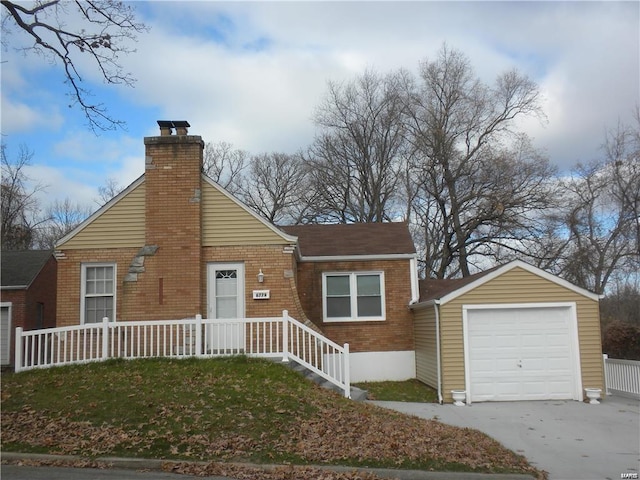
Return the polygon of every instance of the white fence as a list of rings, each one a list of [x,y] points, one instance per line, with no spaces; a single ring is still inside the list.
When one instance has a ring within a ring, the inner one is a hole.
[[[606,390],[606,394],[614,394],[637,399],[640,399],[640,361],[616,359],[609,359],[607,354],[603,355]]]
[[[282,317],[230,319],[204,319],[199,315],[192,319],[131,322],[110,322],[106,318],[100,323],[27,331],[16,327],[15,346],[15,371],[105,360],[112,358],[126,358],[173,357],[178,358],[241,355],[292,360],[304,366],[340,388],[346,397],[350,397],[349,359],[349,345],[340,346],[290,316],[284,310]]]

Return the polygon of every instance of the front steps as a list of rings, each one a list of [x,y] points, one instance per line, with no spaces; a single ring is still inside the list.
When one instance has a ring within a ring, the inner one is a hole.
[[[340,388],[304,366],[299,364],[294,361],[290,361],[286,363],[288,367],[304,376],[306,378],[323,387],[334,391],[344,396],[344,391]],[[367,399],[367,391],[351,385],[350,391],[352,400],[357,401],[363,401]]]

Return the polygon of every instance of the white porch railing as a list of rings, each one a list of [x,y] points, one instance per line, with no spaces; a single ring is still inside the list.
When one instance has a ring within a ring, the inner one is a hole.
[[[130,322],[110,322],[106,318],[100,323],[26,331],[20,327],[16,327],[15,346],[15,371],[107,360],[111,358],[127,358],[172,357],[176,358],[242,355],[271,358],[280,358],[284,361],[292,360],[304,366],[340,388],[346,397],[350,397],[349,357],[349,345],[340,346],[288,315],[286,310],[281,317],[229,319],[204,319],[199,315],[191,319]]]
[[[640,399],[640,361],[613,359],[608,358],[608,355],[603,354],[606,394],[614,394],[637,399]]]

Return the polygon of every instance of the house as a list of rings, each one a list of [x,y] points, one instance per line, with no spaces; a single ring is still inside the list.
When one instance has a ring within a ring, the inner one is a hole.
[[[56,244],[58,281],[57,326],[67,326],[111,320],[124,321],[181,319],[201,315],[213,319],[278,317],[286,309],[292,317],[339,344],[349,343],[350,375],[353,382],[417,378],[439,390],[444,401],[451,401],[451,389],[468,391],[468,401],[567,398],[582,399],[582,387],[602,386],[602,366],[598,319],[598,297],[519,261],[461,280],[418,282],[416,251],[406,223],[331,225],[310,225],[275,227],[202,173],[203,142],[200,136],[189,135],[185,121],[159,121],[160,135],[145,138],[145,173]]]
[[[56,273],[57,265],[52,251],[3,251],[1,261],[0,338],[0,357],[2,366],[12,365],[14,357],[13,347],[14,343],[13,336],[16,327],[21,327],[25,330],[30,330],[54,327],[56,323],[56,287],[57,277]]]
[[[466,402],[559,399],[583,400],[584,388],[604,388],[603,363],[601,344],[598,296],[522,261],[513,262],[461,279],[420,281],[420,302],[411,306],[415,317],[416,376],[419,380],[437,389],[445,402],[452,402],[452,390],[466,391]]]
[[[335,342],[351,344],[351,381],[415,378],[415,367],[410,302],[418,298],[415,248],[405,223],[357,225],[330,225],[277,228],[259,216],[202,173],[202,137],[187,134],[188,122],[160,122],[160,136],[145,138],[145,173],[56,244],[58,267],[58,323],[60,327],[101,321],[104,317],[119,321],[181,319],[200,314],[208,318],[277,317],[285,310],[294,318],[323,333]]]

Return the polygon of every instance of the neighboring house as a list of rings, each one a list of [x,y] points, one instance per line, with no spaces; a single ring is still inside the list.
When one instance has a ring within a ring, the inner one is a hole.
[[[515,261],[465,278],[450,280],[420,280],[421,303],[414,305],[417,378],[440,391],[445,402],[451,402],[451,390],[465,390],[467,395],[467,402],[558,399],[582,400],[584,388],[604,388],[598,296],[524,262]]]
[[[3,251],[1,255],[0,344],[0,357],[2,366],[12,365],[14,357],[13,349],[15,327],[21,327],[25,330],[43,329],[56,326],[56,284],[57,280],[56,267],[56,261],[51,251]]]
[[[55,245],[58,262],[58,327],[101,321],[103,317],[119,321],[178,319],[202,315],[209,318],[276,317],[284,311],[339,344],[350,344],[351,382],[417,378],[441,390],[445,401],[451,401],[450,389],[468,389],[471,401],[528,398],[502,395],[515,383],[535,390],[538,398],[582,398],[582,387],[602,385],[598,308],[598,297],[519,261],[466,279],[436,282],[441,293],[433,294],[424,282],[419,290],[416,252],[406,223],[392,223],[274,227],[202,173],[203,142],[200,136],[187,135],[188,122],[159,122],[161,135],[145,138],[145,173]],[[544,379],[522,377],[532,364],[522,356],[522,366],[490,372],[503,359],[483,357],[476,340],[493,336],[493,329],[510,332],[489,350],[507,349],[500,341],[539,342],[531,350],[544,365]],[[562,387],[555,388],[554,374],[571,375]],[[562,342],[563,354],[545,347],[547,341]],[[490,382],[497,393],[478,395]],[[502,327],[482,316],[483,312],[500,319]],[[552,385],[536,391],[540,382]],[[556,336],[545,331],[560,328]],[[477,361],[478,369],[468,366]]]

